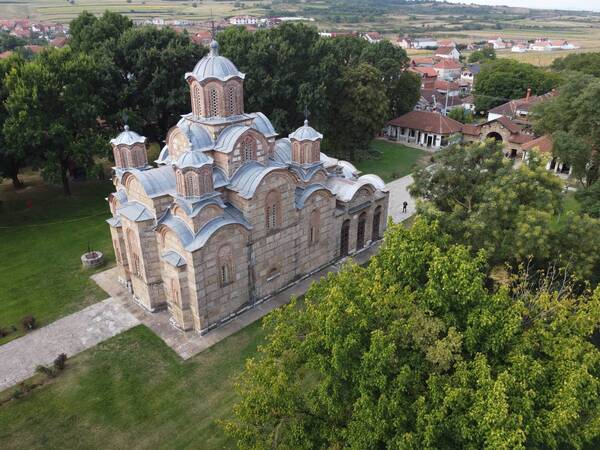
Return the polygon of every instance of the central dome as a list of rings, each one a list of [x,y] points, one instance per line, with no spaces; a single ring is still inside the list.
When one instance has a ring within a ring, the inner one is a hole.
[[[186,79],[191,76],[192,77],[199,81],[212,78],[217,79],[222,81],[226,81],[232,78],[237,77],[244,79],[245,74],[241,73],[231,61],[225,57],[219,56],[218,51],[219,47],[217,42],[214,39],[210,44],[210,49],[209,54],[201,59],[196,65],[193,71],[185,75]]]

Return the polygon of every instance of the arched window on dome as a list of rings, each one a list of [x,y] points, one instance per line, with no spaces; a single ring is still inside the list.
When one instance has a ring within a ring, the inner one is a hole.
[[[181,170],[177,170],[176,174],[177,192],[181,194],[185,194],[185,184],[183,174]]]
[[[312,149],[313,147],[311,142],[307,142],[303,144],[302,159],[302,163],[310,163],[311,161],[312,153]]]
[[[267,231],[273,231],[279,227],[281,222],[281,203],[280,196],[279,192],[275,191],[270,191],[266,198],[265,205],[265,213],[266,227]]]
[[[219,97],[217,89],[213,87],[209,89],[209,112],[208,116],[210,117],[214,117],[219,115]]]
[[[192,171],[190,171],[184,175],[185,189],[185,196],[199,196],[197,181],[197,175]]]
[[[219,249],[218,254],[219,282],[221,287],[225,286],[233,282],[234,280],[233,259],[231,246],[225,245]]]
[[[319,162],[320,160],[320,144],[319,142],[315,142],[313,145],[312,152],[313,150],[313,157],[312,161],[315,162]]]
[[[237,114],[236,101],[236,91],[237,91],[236,87],[232,85],[228,87],[227,93],[228,111],[229,115],[233,115]]]
[[[113,153],[114,153],[115,165],[117,167],[122,167],[124,166],[123,161],[121,150],[120,148],[116,147],[115,146]]]
[[[309,244],[312,245],[316,244],[319,240],[320,228],[320,213],[319,209],[314,209],[311,213],[310,217],[309,236]]]
[[[242,141],[240,150],[242,163],[252,160],[256,160],[256,143],[255,139],[249,136]]]
[[[202,94],[200,85],[198,83],[194,83],[192,89],[192,105],[193,111],[195,115],[200,116],[203,114],[202,101]]]

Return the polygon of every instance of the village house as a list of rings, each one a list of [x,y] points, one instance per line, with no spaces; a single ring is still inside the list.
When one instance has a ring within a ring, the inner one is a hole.
[[[439,40],[438,43],[439,47],[447,47],[456,48],[457,46],[456,42],[451,40]]]
[[[422,49],[437,48],[439,45],[437,41],[433,38],[417,38],[412,41],[412,48],[417,49]]]
[[[443,59],[449,59],[458,61],[459,60],[461,55],[459,51],[454,47],[439,47],[435,52],[435,57]]]
[[[479,64],[475,63],[473,64],[469,64],[464,68],[462,69],[460,79],[463,82],[469,83],[470,85],[474,85],[475,78],[480,72],[481,69]]]
[[[381,34],[378,32],[366,32],[361,35],[361,37],[370,43],[376,43],[381,42],[382,38]]]
[[[393,40],[394,45],[398,46],[406,50],[411,49],[413,44],[411,39],[410,38],[402,37],[404,38],[399,38],[394,41]]]
[[[437,73],[433,67],[411,67],[407,70],[414,73],[421,77],[421,87],[424,89],[433,89],[438,76]]]
[[[523,152],[524,152],[523,159],[527,160],[529,156],[529,152],[533,150],[542,155],[546,155],[548,158],[546,169],[561,175],[567,176],[571,174],[572,170],[570,166],[565,163],[562,163],[557,157],[553,155],[553,140],[551,135],[544,135],[527,143],[522,146]]]
[[[262,302],[291,284],[339,259],[360,251],[381,239],[386,226],[389,194],[382,180],[376,175],[361,175],[351,163],[331,158],[321,152],[322,135],[307,122],[286,137],[280,137],[267,117],[259,112],[245,113],[243,85],[245,77],[230,60],[219,55],[217,42],[211,41],[209,53],[184,77],[189,87],[191,108],[167,134],[165,144],[153,168],[147,160],[146,138],[127,128],[111,141],[115,163],[113,178],[115,189],[108,197],[111,216],[109,224],[120,281],[128,288],[137,304],[150,312],[167,309],[173,326],[181,330],[192,330],[203,334]]]
[[[388,139],[433,150],[438,150],[449,145],[452,141],[451,136],[461,132],[462,124],[437,112],[421,111],[412,111],[388,122],[386,129],[386,135]]]
[[[230,18],[229,19],[229,23],[233,25],[257,25],[260,19],[254,16],[246,15],[241,15],[239,16],[234,16]]]
[[[515,123],[505,116],[501,116],[478,125],[470,124],[465,124],[462,129],[463,137],[464,142],[484,141],[488,139],[493,139],[503,143],[505,148],[506,156],[512,158],[523,158],[523,145],[533,140],[536,137],[519,124]]]
[[[500,37],[497,38],[488,40],[488,44],[492,45],[495,51],[496,50],[501,50],[506,49],[512,46],[511,42],[507,41],[506,41]]]
[[[433,69],[434,68],[438,74],[439,78],[447,80],[455,80],[460,77],[462,68],[461,64],[454,60],[448,59],[443,59],[433,65]]]
[[[526,97],[520,99],[512,100],[489,110],[488,113],[488,121],[504,116],[510,119],[525,122],[527,121],[530,110],[536,105],[557,95],[556,89],[550,92],[539,96],[532,95],[531,89],[528,89]]]

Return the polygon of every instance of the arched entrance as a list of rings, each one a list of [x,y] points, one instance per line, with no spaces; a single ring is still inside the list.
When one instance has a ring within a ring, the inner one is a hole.
[[[366,212],[362,212],[364,213],[361,213],[358,220],[357,235],[357,244],[356,246],[357,250],[364,248],[365,242],[366,215]]]
[[[502,136],[497,132],[491,132],[487,134],[486,139],[493,139],[498,142],[502,142],[503,140]]]
[[[347,256],[349,251],[349,240],[350,224],[350,220],[348,219],[343,222],[341,229],[340,248],[340,257]]]
[[[380,230],[381,212],[382,208],[381,206],[377,206],[374,213],[373,217],[372,230],[372,241],[376,241],[379,240],[380,236]]]

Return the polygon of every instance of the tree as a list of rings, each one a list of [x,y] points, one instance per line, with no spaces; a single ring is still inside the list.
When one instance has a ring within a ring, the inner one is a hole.
[[[13,69],[17,69],[24,64],[24,60],[17,54],[4,59],[0,59],[0,178],[4,177],[12,179],[13,188],[18,189],[23,187],[23,183],[19,178],[19,172],[25,162],[29,152],[25,148],[10,146],[5,138],[4,125],[8,117],[8,112],[5,105],[5,102],[8,96],[8,89],[6,83],[6,78]]]
[[[115,56],[115,65],[119,72],[123,81],[122,102],[121,108],[141,119],[143,124],[142,130],[150,139],[158,140],[163,137],[171,126],[175,125],[183,113],[190,111],[189,88],[184,78],[184,74],[192,70],[197,62],[205,55],[206,49],[193,43],[187,34],[179,34],[170,28],[140,27],[127,29],[118,40]]]
[[[359,159],[366,152],[371,141],[375,135],[381,131],[388,113],[388,101],[385,94],[380,71],[368,64],[363,63],[355,67],[350,67],[345,69],[342,75],[342,85],[339,94],[330,106],[330,121],[325,129],[330,147],[335,155],[345,155],[351,160]],[[336,121],[333,127],[331,121]]]
[[[475,97],[475,104],[477,111],[485,111],[511,100],[525,97],[527,90],[531,89],[533,95],[540,95],[549,92],[559,84],[560,76],[529,64],[522,63],[509,59],[499,59],[484,63],[480,72],[476,78],[474,87]]]
[[[448,112],[448,117],[449,117],[464,124],[468,124],[472,123],[474,119],[471,111],[464,108],[460,107],[458,108],[454,108]]]
[[[600,95],[600,80],[590,75],[574,73],[566,76],[565,81],[561,86],[559,95],[552,99],[537,106],[534,110],[532,116],[534,120],[536,131],[541,134],[552,134],[554,138],[553,152],[558,158],[572,167],[573,174],[581,183],[585,187],[589,187],[599,180],[600,171],[600,156],[599,152],[600,134],[600,113],[595,105]]]
[[[570,54],[565,57],[555,59],[551,66],[555,71],[575,71],[580,72],[598,77],[600,77],[600,53],[596,52],[589,52],[591,53]]]
[[[91,56],[64,48],[43,52],[34,60],[10,72],[6,79],[8,94],[5,104],[9,115],[4,125],[4,130],[9,147],[21,149],[33,149],[34,157],[40,164],[47,179],[60,179],[65,194],[70,195],[68,172],[73,163],[84,167],[91,165],[93,155],[105,142],[99,131],[98,119],[104,110],[103,100],[97,88],[102,78],[103,67],[98,65]]]
[[[468,60],[469,63],[477,63],[477,62],[481,63],[492,60],[496,60],[497,56],[495,50],[492,46],[485,45],[482,49],[472,52],[469,57]]]
[[[597,277],[599,257],[594,249],[600,245],[600,222],[596,221],[581,223],[581,229],[574,226],[574,213],[567,213],[562,220],[556,219],[563,209],[562,185],[559,179],[544,169],[544,165],[534,153],[526,164],[516,169],[502,154],[502,145],[489,141],[465,146],[454,146],[436,158],[436,164],[415,174],[415,181],[410,193],[424,200],[418,206],[418,212],[430,220],[438,220],[442,229],[456,242],[468,245],[475,251],[485,250],[491,265],[509,264],[513,270],[524,264],[541,270],[551,265],[563,268],[583,279]]]
[[[133,28],[133,23],[130,19],[123,15],[106,10],[102,16],[97,17],[90,13],[85,11],[72,21],[69,28],[70,34],[69,44],[75,51],[88,52],[107,52],[112,55],[117,48],[118,41],[124,32],[129,29]]]
[[[600,319],[600,291],[579,296],[556,292],[549,288],[533,289],[522,283],[511,286],[493,286],[487,277],[485,255],[472,256],[464,246],[453,245],[436,225],[419,220],[408,230],[401,225],[391,225],[380,253],[366,268],[347,264],[340,272],[312,285],[301,308],[294,302],[275,311],[264,320],[268,338],[256,358],[249,360],[236,385],[241,398],[234,408],[234,417],[223,424],[240,448],[440,448],[491,448],[496,449],[588,447],[599,436],[600,408],[600,354],[589,340]]]

